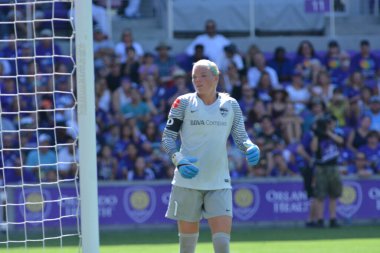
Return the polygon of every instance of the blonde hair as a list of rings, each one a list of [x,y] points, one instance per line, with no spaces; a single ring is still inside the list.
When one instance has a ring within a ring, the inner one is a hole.
[[[212,73],[215,76],[219,76],[220,72],[218,66],[213,62],[209,60],[203,59],[200,60],[194,63],[193,67],[199,66],[203,66],[208,68]]]

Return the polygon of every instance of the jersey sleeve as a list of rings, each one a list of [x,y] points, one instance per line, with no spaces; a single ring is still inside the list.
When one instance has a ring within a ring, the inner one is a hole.
[[[243,142],[249,139],[248,135],[245,128],[243,116],[241,109],[238,103],[234,98],[232,101],[232,107],[234,114],[233,122],[231,132],[231,134],[237,147],[244,152],[246,151],[246,147],[244,146]]]
[[[162,137],[162,143],[163,149],[167,152],[170,157],[176,152],[178,151],[176,143],[177,138],[182,125],[185,114],[185,111],[189,102],[188,101],[185,96],[179,96],[173,103],[169,112],[168,118]]]

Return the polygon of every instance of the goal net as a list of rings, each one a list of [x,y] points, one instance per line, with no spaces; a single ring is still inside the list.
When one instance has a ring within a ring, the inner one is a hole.
[[[0,0],[0,250],[18,248],[15,252],[23,252],[22,248],[41,247],[43,253],[47,246],[62,247],[66,245],[80,245],[80,238],[78,164],[78,139],[77,108],[74,51],[74,21],[69,15],[74,6],[73,1],[67,0]]]

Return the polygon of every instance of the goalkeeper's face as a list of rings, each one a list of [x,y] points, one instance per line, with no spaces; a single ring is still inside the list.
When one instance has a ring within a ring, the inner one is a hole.
[[[216,92],[216,88],[218,81],[218,76],[215,76],[207,66],[197,65],[198,66],[194,66],[192,77],[193,84],[196,91],[199,95],[208,95],[212,94]]]

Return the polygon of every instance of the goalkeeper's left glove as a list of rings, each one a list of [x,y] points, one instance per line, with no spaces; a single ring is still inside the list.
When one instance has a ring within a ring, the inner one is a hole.
[[[246,148],[247,148],[246,152],[246,156],[248,163],[250,166],[255,165],[259,162],[260,156],[260,150],[258,146],[254,144],[249,140],[248,140],[243,143]]]

